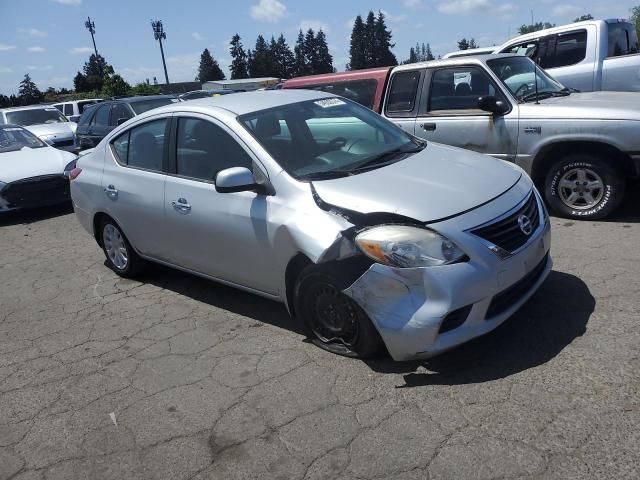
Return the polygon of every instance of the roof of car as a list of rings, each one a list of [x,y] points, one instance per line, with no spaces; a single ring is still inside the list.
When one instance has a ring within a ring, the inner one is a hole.
[[[0,124],[0,129],[4,129],[9,128],[15,129],[16,128],[26,130],[23,126],[15,124]]]
[[[243,115],[249,113],[299,102],[315,100],[331,97],[335,97],[335,95],[320,91],[300,90],[291,89],[293,90],[269,90],[237,93],[232,95],[227,95],[190,100],[186,102],[174,103],[170,105],[151,110],[152,114],[171,111],[179,111],[195,107],[216,107],[224,109],[231,112],[236,115]]]
[[[0,109],[0,111],[10,111],[29,110],[33,110],[49,108],[56,108],[51,104],[36,104],[38,105],[21,106],[13,107],[9,107]]]
[[[454,66],[459,64],[480,63],[486,63],[486,61],[497,58],[518,57],[522,57],[521,55],[513,54],[484,54],[482,55],[477,55],[458,57],[448,58],[402,65],[395,67],[395,71],[411,70],[444,66]]]

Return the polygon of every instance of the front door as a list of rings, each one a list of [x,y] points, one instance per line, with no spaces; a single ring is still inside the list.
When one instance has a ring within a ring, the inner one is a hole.
[[[421,97],[421,103],[415,126],[415,135],[436,142],[459,147],[494,156],[506,160],[514,160],[517,152],[518,128],[518,106],[506,103],[512,107],[509,112],[503,115],[494,115],[478,108],[478,98],[484,96],[495,96],[503,102],[509,102],[486,73],[478,66],[462,66],[434,69],[427,76]]]
[[[236,284],[272,294],[277,294],[277,283],[274,279],[274,264],[267,228],[267,213],[271,197],[251,192],[217,193],[214,182],[216,175],[220,170],[232,167],[253,168],[253,159],[230,130],[209,117],[204,116],[182,116],[177,119],[175,151],[171,153],[172,159],[171,173],[167,178],[165,190],[166,236],[169,260],[174,264]]]

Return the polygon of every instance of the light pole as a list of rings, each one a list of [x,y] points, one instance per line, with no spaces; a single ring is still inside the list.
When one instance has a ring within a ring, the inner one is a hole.
[[[95,34],[95,23],[91,21],[90,17],[87,18],[89,19],[85,22],[85,26],[89,31],[91,35],[94,48],[94,51],[97,59],[98,54],[94,36]]]
[[[163,29],[162,20],[153,21],[152,19],[151,23],[154,33],[154,38],[159,41],[162,58],[165,76],[166,84],[169,84],[169,82],[166,65],[163,49],[162,42],[163,39],[166,39],[166,34]]]

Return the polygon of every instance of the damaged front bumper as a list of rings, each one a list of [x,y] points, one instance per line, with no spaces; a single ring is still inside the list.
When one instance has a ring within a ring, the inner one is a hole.
[[[393,359],[404,360],[427,358],[450,349],[493,330],[507,319],[533,295],[548,275],[552,267],[550,255],[550,224],[547,218],[522,249],[508,258],[501,258],[480,242],[471,240],[465,246],[470,258],[467,262],[429,268],[395,268],[375,263],[344,291],[365,310],[376,327]]]

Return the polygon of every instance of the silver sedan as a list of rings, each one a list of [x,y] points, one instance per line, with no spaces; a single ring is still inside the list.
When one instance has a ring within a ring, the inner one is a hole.
[[[419,140],[359,104],[324,93],[299,90],[246,93],[180,103],[146,112],[115,129],[92,151],[80,158],[70,177],[73,202],[79,221],[104,250],[109,267],[124,277],[137,275],[148,260],[164,264],[286,303],[289,312],[302,323],[313,343],[331,352],[354,357],[370,357],[384,346],[395,360],[429,357],[490,331],[510,317],[538,288],[551,269],[549,223],[543,204],[529,177],[517,166],[479,154]]]

